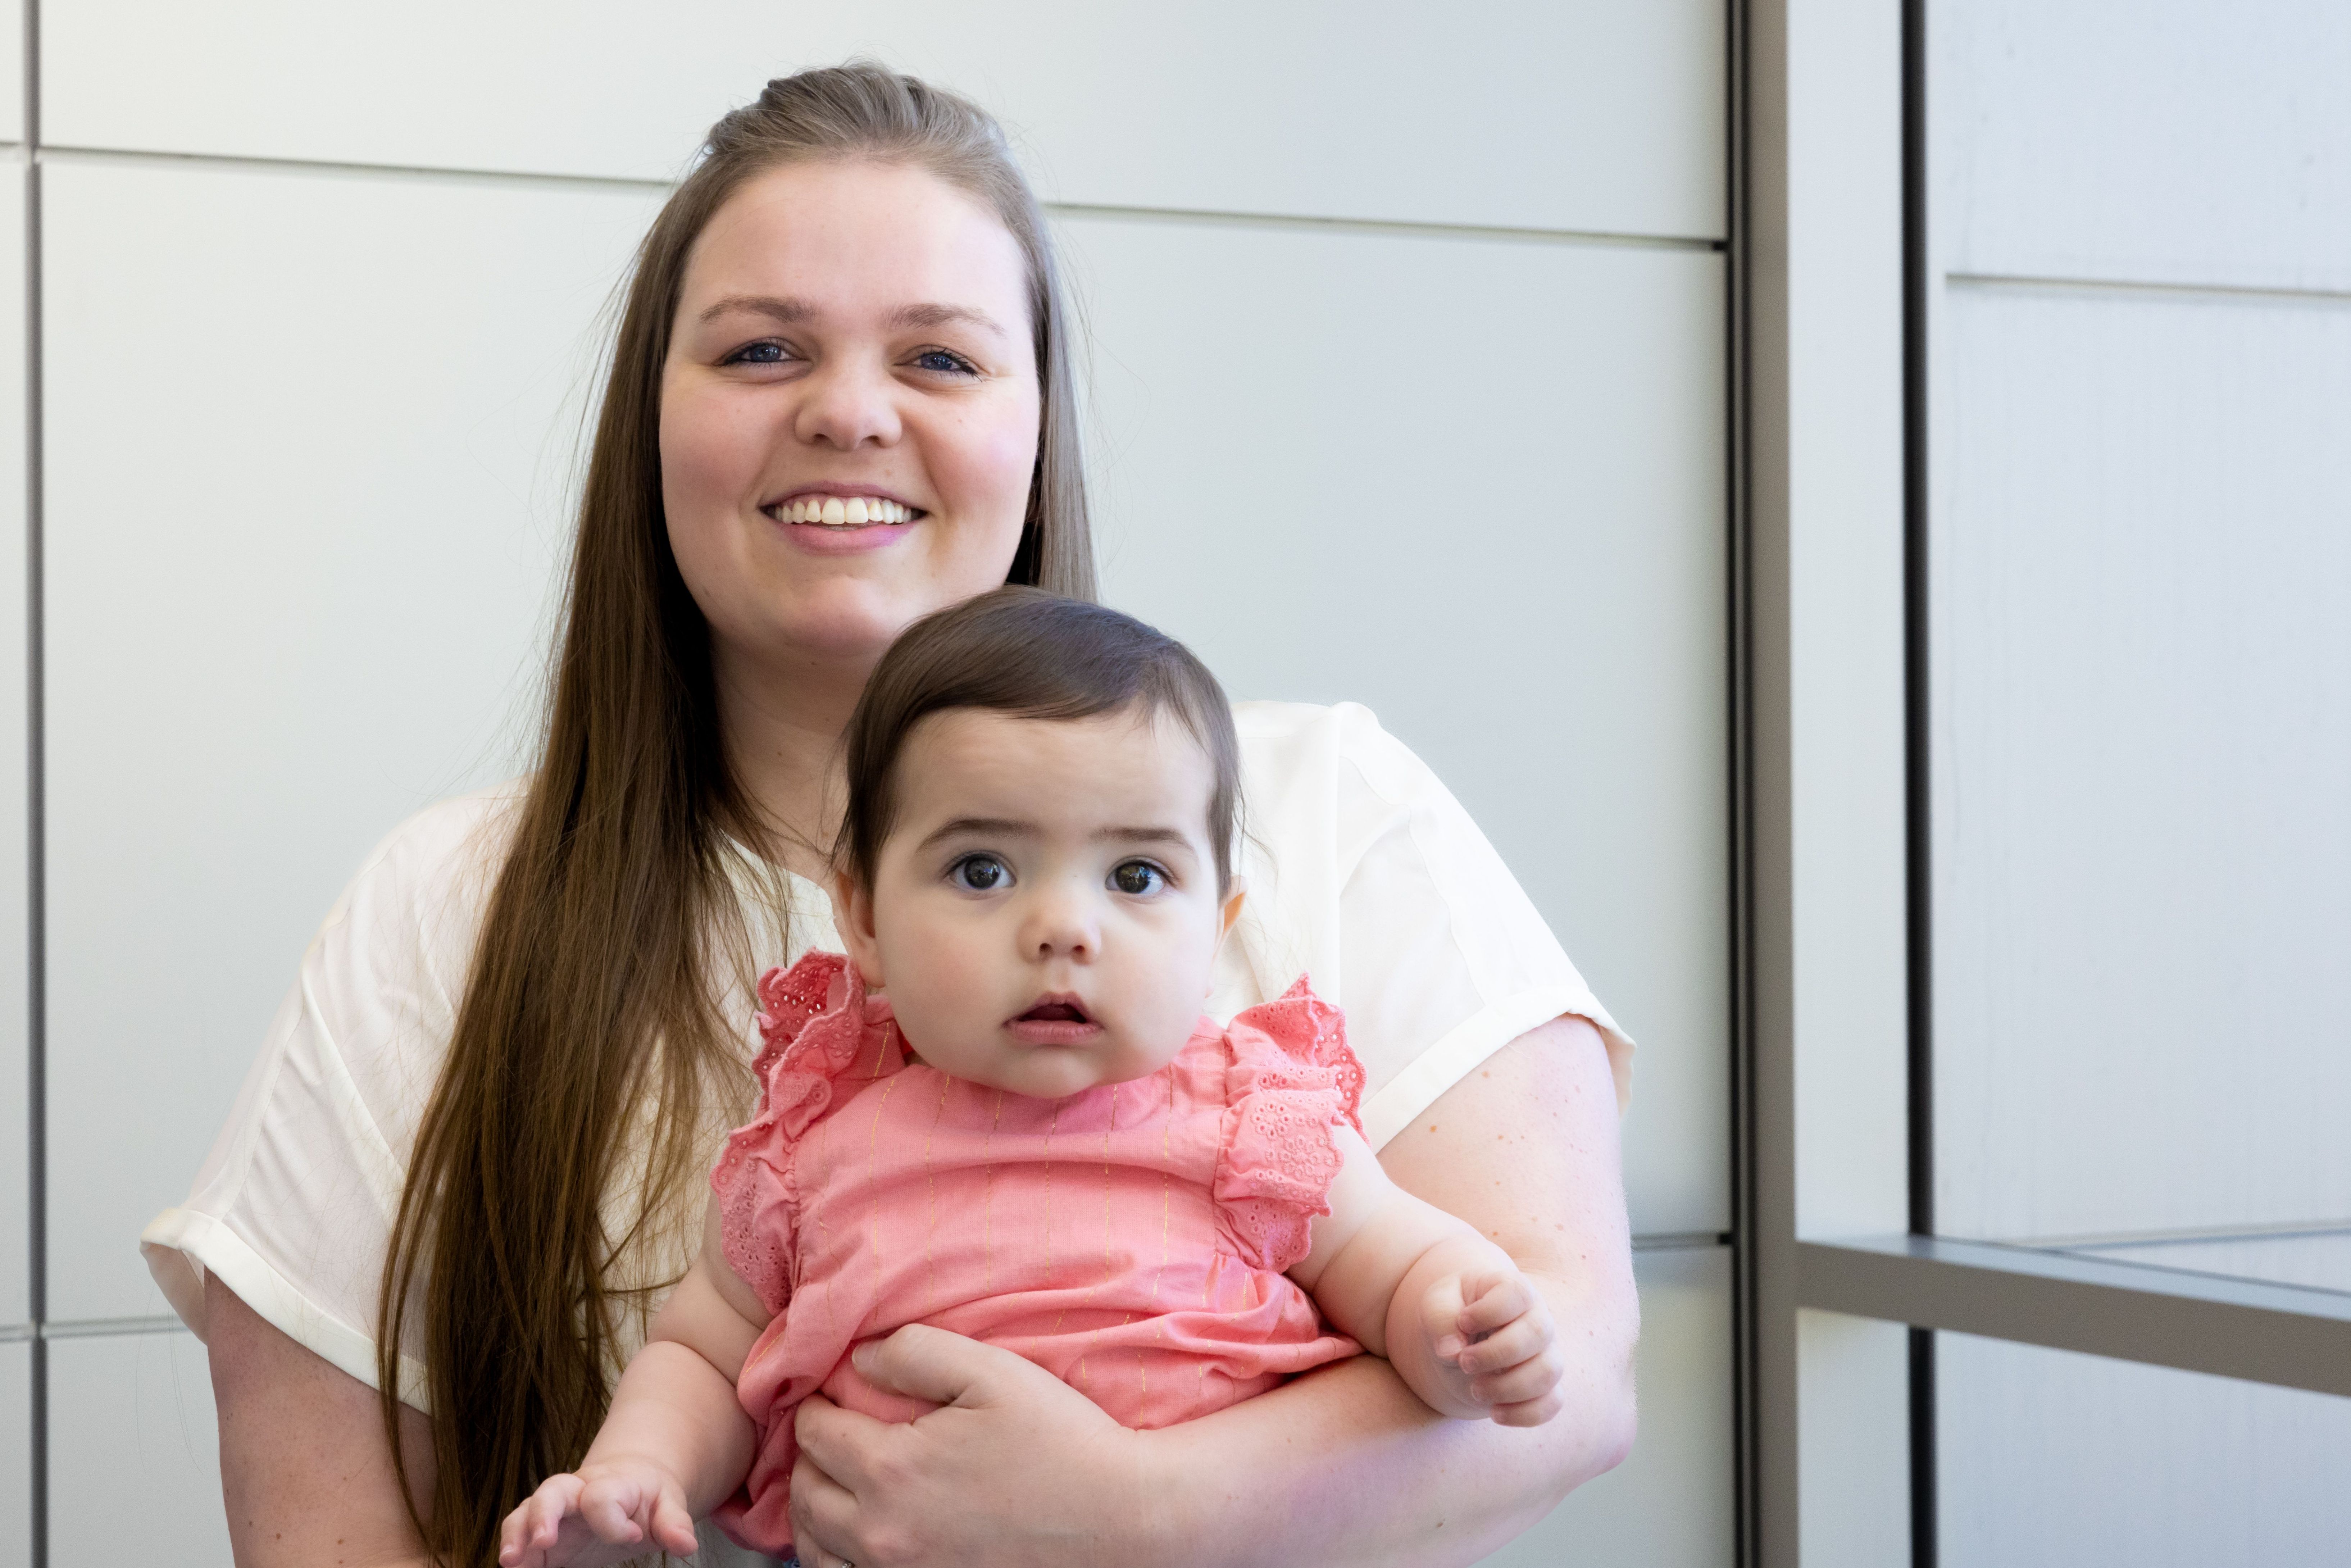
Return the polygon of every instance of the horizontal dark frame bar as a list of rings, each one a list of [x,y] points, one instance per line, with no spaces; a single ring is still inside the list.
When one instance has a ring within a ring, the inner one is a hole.
[[[1804,1307],[2339,1396],[2351,1396],[2351,1295],[2018,1247],[1906,1236],[1797,1242],[1797,1293]]]

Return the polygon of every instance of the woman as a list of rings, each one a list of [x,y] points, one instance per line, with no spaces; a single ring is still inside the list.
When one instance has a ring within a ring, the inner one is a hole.
[[[576,1462],[651,1309],[690,1257],[710,1154],[747,1100],[748,975],[833,939],[819,850],[837,821],[835,743],[872,661],[909,620],[1008,580],[1089,596],[1093,588],[1062,309],[1042,219],[991,120],[958,99],[862,66],[783,79],[714,129],[708,155],[669,201],[639,255],[591,455],[542,760],[527,781],[430,810],[387,840],[329,918],[192,1197],[146,1234],[159,1281],[209,1346],[220,1410],[225,1493],[240,1563],[487,1562],[496,1520],[542,1476]],[[1396,1180],[1494,1236],[1543,1287],[1572,1345],[1565,1415],[1532,1433],[1437,1421],[1382,1364],[1360,1357],[1186,1427],[1128,1435],[1068,1386],[1018,1358],[936,1331],[907,1329],[883,1343],[873,1376],[946,1408],[893,1427],[811,1399],[799,1412],[794,1530],[808,1564],[1472,1561],[1514,1534],[1630,1444],[1634,1303],[1618,1166],[1612,1058],[1628,1049],[1451,797],[1358,709],[1243,708],[1255,909],[1211,1006],[1230,1012],[1306,969],[1343,1004],[1374,1082],[1365,1110]]]

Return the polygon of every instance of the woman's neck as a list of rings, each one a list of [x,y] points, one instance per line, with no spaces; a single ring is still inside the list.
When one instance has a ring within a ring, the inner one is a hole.
[[[788,869],[823,884],[829,874],[828,853],[841,818],[841,739],[870,669],[870,660],[852,668],[811,661],[789,670],[718,653],[713,660],[719,716],[730,762],[768,833],[769,850]]]

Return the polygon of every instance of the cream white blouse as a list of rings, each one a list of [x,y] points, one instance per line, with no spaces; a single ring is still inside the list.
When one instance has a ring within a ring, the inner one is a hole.
[[[159,1215],[141,1238],[152,1274],[181,1318],[204,1334],[203,1271],[211,1270],[277,1328],[371,1387],[376,1380],[373,1327],[383,1261],[414,1132],[443,1062],[482,912],[519,792],[513,785],[444,802],[405,821],[367,860],[313,940],[232,1113],[183,1203]],[[1363,1122],[1375,1148],[1405,1126],[1501,1044],[1562,1013],[1589,1018],[1606,1038],[1621,1104],[1628,1088],[1631,1043],[1604,1011],[1485,838],[1430,770],[1357,705],[1240,704],[1235,709],[1244,758],[1244,916],[1222,955],[1209,1010],[1220,1019],[1278,995],[1301,974],[1345,1011],[1350,1040],[1369,1072]],[[762,962],[789,962],[809,947],[838,948],[826,894],[797,876],[789,883],[788,946]],[[403,1346],[402,1397],[421,1407],[423,1381],[413,1345]],[[757,1042],[747,987],[736,998],[747,1061]]]

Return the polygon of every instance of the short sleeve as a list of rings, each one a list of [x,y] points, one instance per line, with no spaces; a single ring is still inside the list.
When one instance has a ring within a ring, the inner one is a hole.
[[[1588,1018],[1604,1036],[1621,1108],[1629,1095],[1632,1042],[1602,1006],[1482,832],[1433,772],[1361,706],[1245,703],[1234,709],[1243,751],[1247,834],[1240,862],[1249,890],[1237,941],[1228,943],[1210,1006],[1222,1017],[1276,996],[1301,973],[1345,1013],[1349,1040],[1369,1076],[1363,1116],[1366,1140],[1378,1148],[1509,1040],[1562,1014]]]
[[[1243,1010],[1227,1026],[1227,1106],[1214,1189],[1221,1230],[1236,1255],[1255,1268],[1280,1273],[1296,1265],[1310,1251],[1311,1218],[1331,1212],[1327,1195],[1343,1162],[1332,1135],[1341,1125],[1361,1130],[1359,1110],[1365,1072],[1347,1043],[1342,1014],[1315,996],[1303,977],[1276,1001]]]
[[[710,1185],[719,1208],[723,1256],[772,1314],[783,1312],[790,1292],[796,1188],[794,1155],[800,1136],[832,1106],[843,1076],[874,1079],[902,1061],[888,1001],[868,995],[855,967],[841,954],[810,950],[789,968],[770,968],[757,984],[762,1048],[752,1065],[760,1095],[752,1119],[729,1134],[711,1172]]]
[[[266,1322],[364,1384],[377,1385],[374,1333],[381,1273],[415,1128],[441,1067],[481,913],[485,885],[509,817],[496,808],[511,796],[492,792],[442,803],[405,823],[371,855],[312,941],[225,1124],[184,1202],[157,1217],[140,1239],[152,1274],[177,1314],[202,1337],[204,1274],[214,1272]],[[401,1398],[423,1406],[421,1350],[403,1345]]]

